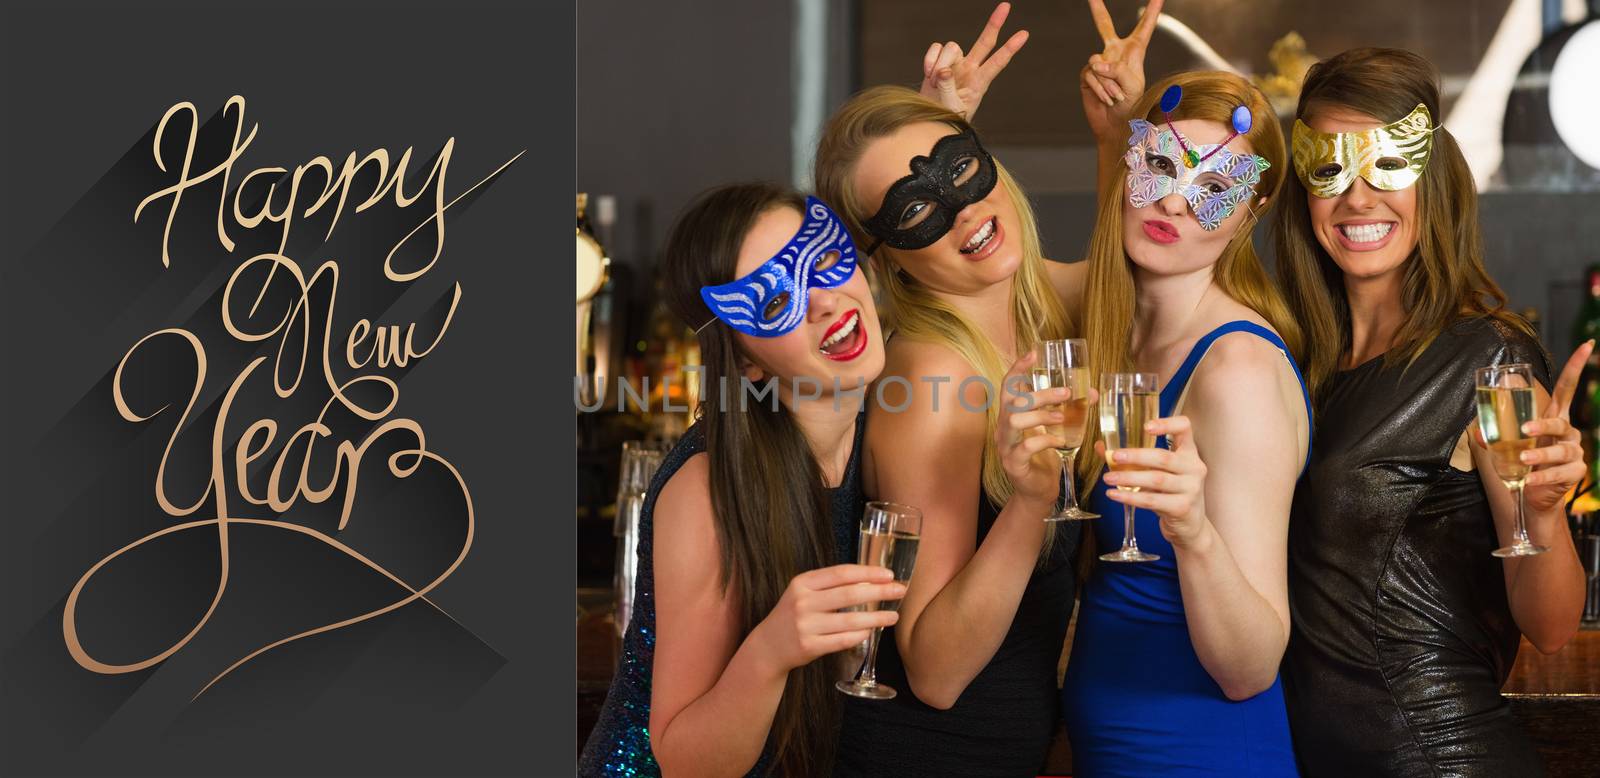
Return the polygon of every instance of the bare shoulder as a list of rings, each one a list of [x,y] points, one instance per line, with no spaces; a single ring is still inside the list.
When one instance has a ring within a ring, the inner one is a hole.
[[[1045,264],[1046,273],[1052,286],[1074,320],[1082,318],[1075,315],[1082,305],[1089,263],[1083,260],[1069,262],[1046,259]]]
[[[897,336],[889,342],[886,349],[885,375],[894,374],[909,377],[918,374],[933,374],[929,371],[939,371],[945,375],[957,374],[970,375],[975,371],[955,350],[943,344]]]
[[[1253,333],[1237,330],[1218,337],[1212,344],[1200,366],[1225,365],[1235,369],[1261,369],[1274,368],[1281,364],[1285,364],[1284,353],[1277,345]]]
[[[1198,404],[1207,408],[1250,408],[1282,397],[1286,386],[1293,386],[1298,393],[1298,382],[1284,352],[1271,342],[1249,332],[1233,332],[1222,336],[1212,343],[1204,358],[1200,361],[1189,381],[1190,405]]]
[[[658,494],[651,515],[654,543],[657,549],[671,552],[669,559],[681,559],[687,557],[716,559],[719,550],[713,519],[713,509],[709,486],[710,478],[709,456],[702,452],[689,457],[665,483]]]
[[[888,350],[885,370],[876,383],[869,404],[868,436],[873,439],[893,441],[902,446],[908,439],[923,442],[953,442],[975,436],[981,440],[987,427],[985,405],[989,400],[988,384],[960,354],[942,344],[896,338]]]

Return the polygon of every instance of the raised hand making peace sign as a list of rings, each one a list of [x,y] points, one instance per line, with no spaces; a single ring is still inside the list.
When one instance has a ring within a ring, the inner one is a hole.
[[[1086,117],[1095,136],[1103,142],[1125,140],[1128,133],[1127,122],[1131,117],[1128,113],[1145,88],[1144,57],[1161,11],[1163,0],[1151,0],[1134,30],[1126,37],[1119,37],[1103,0],[1089,0],[1090,11],[1105,48],[1099,53],[1092,55],[1080,73],[1080,90]]]
[[[923,96],[940,103],[971,121],[991,82],[1007,65],[1029,38],[1026,30],[1015,32],[1004,45],[996,49],[1000,31],[1010,11],[1010,3],[1002,2],[997,5],[979,36],[966,54],[955,41],[931,44],[924,57],[922,82],[920,92]]]

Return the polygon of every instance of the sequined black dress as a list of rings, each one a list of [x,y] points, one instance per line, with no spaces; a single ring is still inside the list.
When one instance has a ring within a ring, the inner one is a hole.
[[[660,769],[651,753],[648,728],[653,658],[656,637],[653,592],[653,510],[659,491],[688,458],[705,450],[704,432],[699,422],[688,429],[675,447],[666,455],[647,492],[639,521],[638,563],[633,614],[623,638],[621,659],[597,722],[579,758],[578,775],[582,778],[625,776],[660,776]],[[853,447],[845,475],[838,487],[830,490],[832,527],[834,531],[837,563],[855,562],[858,528],[864,505],[860,481],[860,463],[865,415],[858,416]],[[764,756],[748,775],[765,776],[768,766]]]
[[[1289,531],[1289,579],[1293,629],[1282,672],[1294,741],[1302,772],[1308,776],[1529,776],[1541,774],[1540,760],[1498,691],[1513,664],[1520,638],[1507,603],[1501,560],[1489,553],[1499,545],[1479,473],[1458,471],[1448,464],[1459,438],[1474,418],[1474,369],[1488,365],[1527,362],[1547,388],[1550,380],[1549,358],[1535,340],[1498,321],[1479,318],[1458,321],[1409,365],[1376,359],[1334,376],[1317,399],[1316,440],[1309,469],[1297,490]]]

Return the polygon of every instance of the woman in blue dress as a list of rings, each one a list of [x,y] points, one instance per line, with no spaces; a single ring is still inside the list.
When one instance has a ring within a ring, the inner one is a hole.
[[[1096,561],[1086,581],[1061,698],[1078,776],[1188,775],[1273,776],[1297,774],[1277,670],[1290,632],[1286,574],[1286,538],[1292,494],[1310,447],[1309,401],[1291,356],[1299,331],[1251,247],[1252,227],[1283,179],[1288,164],[1283,137],[1267,99],[1245,80],[1227,73],[1184,73],[1157,84],[1130,106],[1103,87],[1112,109],[1125,109],[1131,133],[1120,167],[1104,178],[1088,261],[1086,335],[1095,372],[1155,372],[1161,381],[1160,417],[1146,429],[1164,437],[1164,448],[1113,451],[1119,470],[1101,475],[1104,447],[1079,467],[1092,489],[1093,543],[1102,554],[1123,544],[1123,505],[1133,505],[1139,549],[1160,556],[1155,562]],[[1083,78],[1113,80],[1117,74],[1091,63]]]

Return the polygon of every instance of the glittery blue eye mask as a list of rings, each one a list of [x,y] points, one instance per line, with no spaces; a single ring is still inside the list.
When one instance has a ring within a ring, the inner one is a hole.
[[[1236,210],[1237,206],[1251,200],[1263,172],[1271,166],[1264,158],[1251,154],[1237,154],[1225,148],[1226,143],[1193,147],[1167,123],[1164,129],[1142,119],[1130,120],[1131,133],[1125,159],[1129,171],[1127,181],[1129,202],[1136,208],[1143,208],[1173,193],[1179,194],[1187,201],[1203,229],[1214,230]],[[1233,133],[1228,139],[1249,131],[1252,121],[1249,109],[1241,104],[1232,114]],[[1175,109],[1181,96],[1181,89],[1175,85],[1161,99],[1163,113]]]
[[[807,197],[802,226],[792,239],[774,256],[748,275],[724,284],[702,287],[701,298],[716,317],[738,332],[757,337],[776,337],[790,332],[805,319],[810,287],[833,288],[847,282],[856,270],[857,251],[840,218],[818,198]]]

